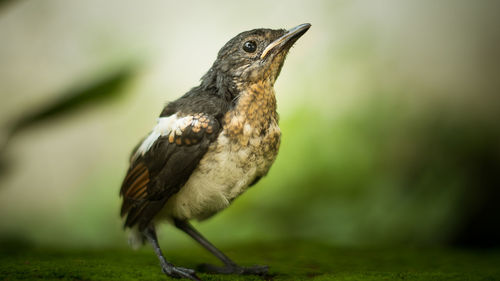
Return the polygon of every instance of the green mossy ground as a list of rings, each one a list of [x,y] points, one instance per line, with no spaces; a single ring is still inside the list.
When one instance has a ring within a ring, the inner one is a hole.
[[[204,280],[500,280],[500,251],[482,251],[439,249],[407,249],[403,250],[371,249],[341,249],[316,243],[298,242],[258,243],[222,248],[225,252],[243,265],[266,264],[270,265],[270,275],[264,278],[255,276],[230,276],[198,274]],[[168,280],[159,269],[157,260],[152,251],[146,247],[138,251],[123,249],[76,250],[22,249],[10,246],[3,248],[0,254],[0,280]],[[168,258],[176,264],[188,267],[194,267],[201,262],[217,262],[201,249],[196,247],[188,250],[177,250],[168,252]]]

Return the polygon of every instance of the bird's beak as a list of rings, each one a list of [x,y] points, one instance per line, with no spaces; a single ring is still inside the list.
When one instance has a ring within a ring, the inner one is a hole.
[[[311,26],[311,24],[307,23],[305,23],[297,26],[289,30],[282,36],[277,39],[268,45],[264,50],[260,58],[263,59],[270,53],[270,51],[276,48],[280,50],[285,48],[285,46],[290,47],[296,42],[296,40],[300,38]]]

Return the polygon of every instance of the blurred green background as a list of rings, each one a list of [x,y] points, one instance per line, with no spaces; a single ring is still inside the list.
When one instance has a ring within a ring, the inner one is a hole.
[[[214,244],[222,246],[257,241],[297,240],[314,241],[342,247],[393,246],[440,246],[497,247],[500,243],[500,122],[499,6],[492,1],[193,1],[112,1],[15,0],[0,2],[0,135],[2,144],[0,180],[0,241],[22,243],[44,247],[93,248],[113,248],[128,247],[119,212],[119,189],[131,150],[152,127],[164,104],[175,99],[193,87],[210,67],[220,47],[238,32],[259,27],[290,28],[309,21],[313,26],[291,51],[275,87],[281,119],[282,145],[278,158],[268,175],[225,211],[205,222],[195,224]],[[160,228],[160,240],[170,248],[190,247],[195,243],[169,225]]]

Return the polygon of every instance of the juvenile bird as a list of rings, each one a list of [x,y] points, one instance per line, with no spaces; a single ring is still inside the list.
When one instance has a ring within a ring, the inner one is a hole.
[[[275,95],[273,86],[280,72],[289,49],[312,26],[306,23],[288,30],[256,29],[240,33],[223,46],[209,71],[202,77],[200,85],[193,88],[177,100],[168,103],[162,111],[156,125],[150,133],[136,148],[130,158],[130,166],[121,186],[120,194],[123,199],[120,216],[126,217],[124,226],[131,229],[132,239],[139,241],[149,241],[159,259],[163,272],[172,277],[200,280],[192,269],[175,266],[165,259],[159,246],[154,226],[163,221],[169,222],[192,237],[223,262],[224,266],[203,265],[202,271],[229,274],[265,274],[268,266],[243,267],[236,264],[208,241],[188,222],[192,219],[204,220],[229,206],[232,201],[266,174],[277,155],[280,143],[280,133]]]

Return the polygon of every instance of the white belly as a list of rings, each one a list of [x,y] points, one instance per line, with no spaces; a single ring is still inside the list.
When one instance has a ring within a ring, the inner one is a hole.
[[[180,190],[177,194],[173,195],[168,201],[157,218],[195,219],[202,220],[207,218],[221,210],[229,206],[233,199],[242,194],[247,188],[257,177],[264,176],[269,169],[276,156],[277,152],[265,155],[261,155],[264,151],[261,141],[256,138],[249,138],[247,146],[243,147],[239,144],[230,142],[228,137],[221,134],[216,143],[212,144],[207,153],[184,186]],[[277,126],[270,131],[279,135],[279,128]]]

